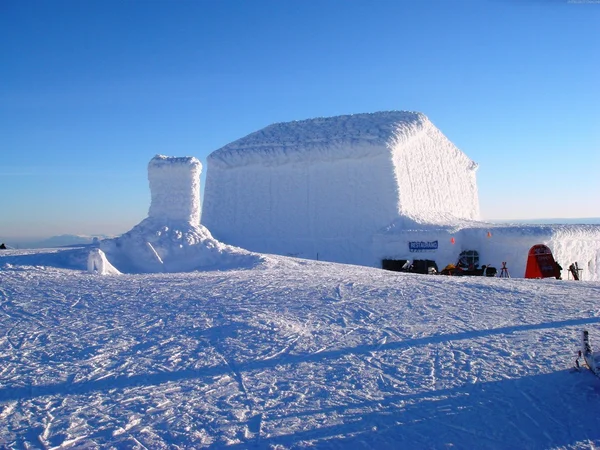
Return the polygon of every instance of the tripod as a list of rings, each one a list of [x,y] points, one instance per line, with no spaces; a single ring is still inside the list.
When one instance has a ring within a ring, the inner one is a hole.
[[[501,278],[510,278],[510,275],[507,267],[506,266],[506,262],[502,262],[502,266],[500,275],[498,276]]]

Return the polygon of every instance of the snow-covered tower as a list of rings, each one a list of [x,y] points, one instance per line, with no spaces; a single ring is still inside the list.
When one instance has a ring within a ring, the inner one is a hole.
[[[159,220],[187,222],[193,224],[200,224],[200,178],[202,166],[199,160],[193,157],[169,157],[157,154],[148,164],[148,177],[151,194],[151,202],[148,217]]]
[[[275,124],[253,133],[211,153],[207,159],[207,175],[201,221],[222,241],[260,252],[286,254],[348,263],[373,264],[372,239],[375,233],[401,220],[407,223],[430,224],[445,224],[479,219],[479,205],[476,178],[477,165],[453,144],[420,112],[389,111],[304,120]]]
[[[183,272],[202,269],[208,267],[238,267],[256,264],[262,258],[244,250],[225,245],[213,238],[209,230],[200,224],[200,183],[201,163],[195,157],[170,157],[157,155],[148,163],[148,177],[151,193],[151,203],[147,217],[125,234],[113,239],[100,241],[100,250],[106,255],[106,262],[102,260],[102,253],[90,256],[90,271],[104,272],[107,264],[120,272],[131,273],[164,272]]]

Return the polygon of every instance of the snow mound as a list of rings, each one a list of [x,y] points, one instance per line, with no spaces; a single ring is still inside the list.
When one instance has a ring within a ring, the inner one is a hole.
[[[92,273],[96,273],[100,275],[118,275],[121,273],[115,268],[110,263],[106,258],[105,254],[102,250],[98,249],[93,249],[90,253],[88,257],[88,272]]]
[[[264,258],[257,254],[235,247],[224,244],[213,238],[209,230],[203,226],[180,221],[158,220],[150,216],[128,232],[118,238],[102,241],[99,246],[106,254],[109,261],[119,270],[126,273],[186,272],[197,270],[243,268],[250,268],[262,262]]]

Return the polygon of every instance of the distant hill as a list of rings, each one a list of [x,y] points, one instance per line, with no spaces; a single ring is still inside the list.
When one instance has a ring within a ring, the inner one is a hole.
[[[557,218],[535,219],[515,219],[511,220],[501,219],[488,219],[487,221],[494,223],[510,223],[533,224],[600,224],[600,217],[593,217],[591,218]]]
[[[100,240],[112,237],[113,236],[101,235],[88,236],[86,235],[75,235],[65,234],[37,240],[12,239],[5,238],[6,245],[11,247],[26,248],[51,248],[78,245],[88,245],[93,243],[96,239]]]

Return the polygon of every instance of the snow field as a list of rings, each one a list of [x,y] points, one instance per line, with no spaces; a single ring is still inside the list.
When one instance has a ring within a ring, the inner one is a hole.
[[[97,276],[84,272],[30,264],[32,255],[12,251],[0,260],[0,358],[4,362],[0,370],[0,443],[14,448],[162,448],[219,447],[298,448],[306,446],[368,448],[587,448],[600,444],[600,380],[587,372],[571,373],[581,328],[590,328],[592,344],[600,345],[600,288],[597,283],[428,276],[392,273],[376,269],[268,256],[254,269],[170,274]]]

